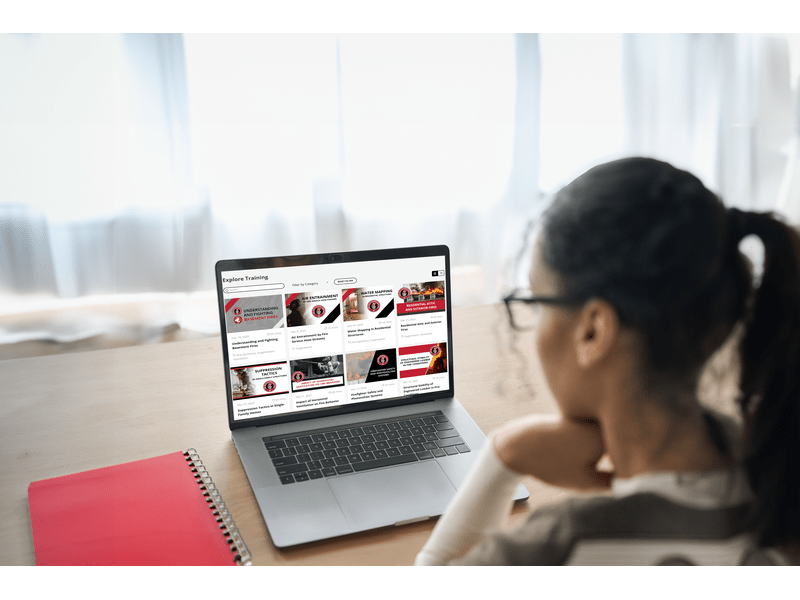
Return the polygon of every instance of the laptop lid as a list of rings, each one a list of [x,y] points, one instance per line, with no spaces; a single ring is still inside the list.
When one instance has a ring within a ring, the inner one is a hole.
[[[229,424],[231,429],[250,427],[453,397],[452,329],[449,248],[435,246],[220,261],[215,265]]]

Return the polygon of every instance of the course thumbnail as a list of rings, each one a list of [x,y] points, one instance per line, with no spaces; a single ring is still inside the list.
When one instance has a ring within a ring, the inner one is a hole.
[[[398,315],[426,312],[441,311],[445,310],[445,281],[429,281],[405,284],[399,289],[398,294],[399,302],[397,308]]]
[[[385,381],[397,379],[397,365],[396,352],[393,348],[383,350],[360,352],[347,355],[347,380],[350,385]]]
[[[299,327],[312,325],[336,323],[341,314],[338,290],[328,292],[304,292],[284,295],[286,311],[286,321],[288,327]]]
[[[232,298],[226,302],[225,309],[226,326],[229,333],[236,333],[248,331],[271,329],[283,326],[282,295],[273,295],[271,296],[264,296],[241,298]]]
[[[353,321],[388,318],[394,314],[394,306],[393,289],[389,288],[353,288],[342,290],[342,303],[344,314],[344,321]]]
[[[448,365],[447,348],[446,342],[432,344],[425,344],[411,347],[399,348],[399,367],[400,371],[399,376],[402,378],[415,377],[438,374],[447,372]]]
[[[284,362],[244,367],[236,367],[231,369],[231,378],[232,396],[234,400],[245,398],[288,393],[288,365]]]
[[[344,369],[343,356],[339,354],[290,361],[292,390],[296,392],[327,387],[344,386]]]

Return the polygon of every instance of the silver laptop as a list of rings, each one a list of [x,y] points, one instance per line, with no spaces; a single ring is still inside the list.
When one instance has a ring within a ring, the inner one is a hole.
[[[285,547],[376,528],[406,524],[440,515],[466,476],[486,437],[454,397],[454,360],[449,250],[445,245],[411,248],[219,261],[216,270],[229,424],[233,440],[275,546]],[[515,499],[526,499],[529,493],[520,485]]]

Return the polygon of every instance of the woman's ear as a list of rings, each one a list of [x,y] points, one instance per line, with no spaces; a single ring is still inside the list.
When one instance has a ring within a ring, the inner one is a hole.
[[[612,306],[603,300],[595,299],[586,303],[578,317],[575,333],[576,358],[579,366],[583,368],[591,368],[601,362],[607,357],[617,340],[619,329],[619,321],[616,312]]]

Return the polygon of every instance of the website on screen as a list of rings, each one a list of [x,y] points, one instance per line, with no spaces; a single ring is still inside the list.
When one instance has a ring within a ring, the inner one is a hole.
[[[449,388],[445,257],[426,257],[221,272],[234,421],[241,420],[445,390]]]

